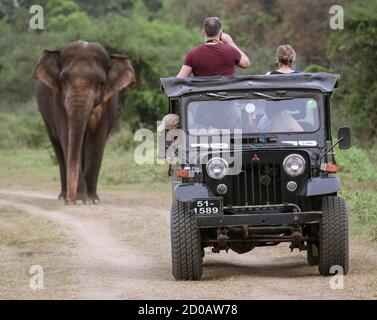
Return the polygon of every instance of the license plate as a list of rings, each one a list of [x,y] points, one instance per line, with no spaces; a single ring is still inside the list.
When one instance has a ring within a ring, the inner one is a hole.
[[[221,199],[217,198],[208,198],[204,199],[195,199],[192,204],[192,208],[193,212],[197,215],[219,215],[221,211],[222,207],[222,204]]]

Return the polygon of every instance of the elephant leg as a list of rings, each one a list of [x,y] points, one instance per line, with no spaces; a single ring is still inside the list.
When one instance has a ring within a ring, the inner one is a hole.
[[[85,170],[85,176],[89,198],[94,204],[99,203],[100,200],[97,193],[97,184],[103,157],[104,151],[105,146],[108,135],[108,131],[106,125],[103,125],[94,131],[90,130],[89,129],[86,143],[84,146],[85,150],[84,154],[85,154],[84,164]]]
[[[66,191],[67,181],[66,170],[64,152],[62,146],[60,142],[53,134],[48,124],[44,119],[45,124],[49,138],[51,142],[59,168],[61,184],[61,191],[58,197],[59,200],[63,199],[64,201],[66,198]]]
[[[77,189],[76,200],[80,200],[83,201],[84,205],[88,200],[88,195],[87,184],[85,179],[85,175],[83,170],[82,165],[81,165],[79,173],[78,185]]]
[[[60,200],[66,200],[66,190],[67,182],[66,169],[64,155],[62,148],[58,140],[52,140],[51,141],[56,157],[59,166],[61,185],[61,191],[58,198]]]

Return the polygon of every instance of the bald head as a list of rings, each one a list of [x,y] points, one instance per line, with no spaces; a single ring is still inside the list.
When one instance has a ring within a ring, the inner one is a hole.
[[[215,37],[219,35],[221,31],[222,27],[221,21],[220,18],[214,17],[207,17],[203,22],[203,29],[205,33],[208,37]]]

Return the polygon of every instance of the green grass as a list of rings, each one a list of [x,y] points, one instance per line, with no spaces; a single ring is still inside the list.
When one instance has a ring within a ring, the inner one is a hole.
[[[57,188],[60,182],[58,168],[54,160],[50,149],[24,149],[14,150],[0,149],[0,184],[2,188],[24,186],[31,187],[35,186],[46,187],[53,185]],[[147,165],[139,166],[133,162],[133,151],[124,152],[108,150],[105,154],[99,180],[100,187],[116,187],[120,188],[126,185],[135,185],[139,184],[143,185],[168,184],[167,169],[166,165]]]
[[[340,195],[346,199],[349,213],[352,221],[355,225],[351,230],[352,236],[364,239],[370,239],[377,240],[376,234],[377,232],[377,179],[376,160],[375,156],[377,150],[366,151],[359,148],[354,147],[349,150],[343,151],[337,150],[337,161],[340,166],[340,176],[342,184]]]
[[[42,148],[0,148],[0,187],[5,188],[10,187],[14,188],[23,187],[28,187],[53,188],[53,190],[58,190],[60,186],[60,181],[58,168],[51,146],[47,145]],[[122,140],[119,136],[122,132],[111,138],[106,148],[99,180],[99,188],[116,189],[129,188],[147,188],[148,190],[161,189],[162,185],[165,193],[169,188],[169,180],[167,176],[167,166],[158,164],[139,165],[134,162],[132,149],[126,150],[118,145],[118,142]]]
[[[59,179],[56,160],[46,134],[43,122],[40,116],[36,114],[36,106],[32,105],[23,106],[24,113],[10,112],[4,112],[2,105],[0,115],[0,179],[3,185],[16,185],[20,184],[33,185],[37,176],[39,185],[48,185],[48,181],[58,184]],[[133,150],[134,146],[133,135],[127,127],[123,127],[119,132],[111,137],[107,144],[99,182],[102,186],[121,186],[127,184],[154,184],[167,182],[167,166],[154,164],[139,166],[133,161]]]
[[[30,149],[22,148],[20,149],[0,149],[0,182],[2,188],[10,187],[29,186],[27,187],[40,186],[48,186],[59,182],[58,170],[53,159],[50,148],[36,149]]]
[[[108,150],[104,157],[102,170],[100,176],[101,184],[107,186],[130,184],[145,184],[163,182],[168,183],[167,172],[167,165],[153,164],[139,165],[134,162],[133,151],[118,151]]]
[[[46,145],[48,142],[47,136],[45,132],[45,128],[41,116],[26,115],[18,115],[0,112],[0,148],[7,149],[12,149],[25,147],[32,148],[40,147]]]

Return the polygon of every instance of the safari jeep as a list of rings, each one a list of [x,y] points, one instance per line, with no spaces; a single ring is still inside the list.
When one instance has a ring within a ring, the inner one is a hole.
[[[169,112],[180,120],[177,129],[164,131],[165,147],[158,151],[169,160],[172,185],[171,229],[172,259],[172,273],[176,280],[200,280],[202,273],[202,263],[206,247],[211,247],[213,252],[232,250],[240,254],[250,252],[254,247],[275,246],[283,242],[290,243],[290,249],[306,250],[308,264],[317,265],[321,276],[340,272],[346,274],[348,270],[348,219],[345,201],[336,195],[340,188],[340,181],[336,174],[339,169],[335,159],[334,146],[344,149],[350,148],[350,131],[348,127],[340,127],[336,141],[331,134],[330,99],[333,89],[338,86],[340,76],[326,73],[304,74],[290,75],[215,77],[191,78],[185,79],[161,78],[162,88],[169,98]]]

